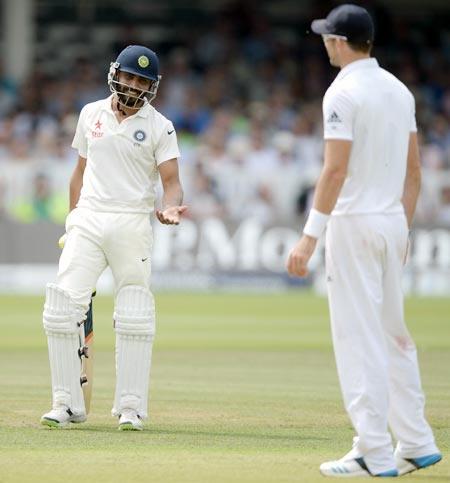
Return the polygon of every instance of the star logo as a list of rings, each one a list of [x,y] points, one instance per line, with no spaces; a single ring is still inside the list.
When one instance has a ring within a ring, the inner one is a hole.
[[[98,120],[95,124],[95,130],[100,130],[102,125],[102,123]]]

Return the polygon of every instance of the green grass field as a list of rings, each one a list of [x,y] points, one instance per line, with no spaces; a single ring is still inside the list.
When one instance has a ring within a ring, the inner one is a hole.
[[[307,293],[292,293],[276,295],[200,294],[165,294],[157,294],[157,337],[154,349],[151,388],[151,419],[143,433],[117,432],[117,420],[110,416],[114,387],[114,341],[111,318],[112,299],[98,297],[95,302],[95,378],[92,408],[88,422],[68,430],[48,430],[39,425],[39,417],[50,408],[50,379],[46,343],[41,323],[42,297],[0,297],[2,324],[0,343],[0,482],[220,482],[306,482],[325,481],[317,469],[322,461],[342,456],[350,448],[353,432],[342,406],[330,340],[326,300]],[[447,457],[450,441],[450,299],[411,299],[406,302],[409,325],[419,348],[423,383],[427,396],[427,412],[445,459],[433,468],[403,477],[401,481],[450,482],[450,461]]]

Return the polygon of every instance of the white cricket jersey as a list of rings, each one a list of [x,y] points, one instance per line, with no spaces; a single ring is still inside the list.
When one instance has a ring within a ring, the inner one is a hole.
[[[398,213],[404,211],[401,202],[405,179],[410,132],[417,132],[415,117],[415,104],[413,96],[406,86],[390,73],[380,67],[375,57],[351,62],[341,70],[323,98],[324,140],[338,139],[352,141],[352,145],[347,176],[334,209],[332,215],[382,213]]]
[[[146,104],[136,113],[119,123],[111,107],[112,95],[108,98],[87,104],[81,111],[72,147],[78,150],[79,155],[87,159],[82,188],[77,207],[85,207],[96,211],[142,213],[149,213],[154,210],[155,193],[159,175],[157,167],[163,162],[180,156],[176,135],[173,124],[149,104]]]

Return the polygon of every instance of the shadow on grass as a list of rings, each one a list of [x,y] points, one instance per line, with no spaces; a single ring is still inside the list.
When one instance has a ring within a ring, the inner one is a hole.
[[[322,437],[316,435],[294,434],[273,434],[257,432],[227,431],[196,430],[194,429],[176,429],[154,428],[146,428],[143,432],[133,431],[129,431],[124,433],[131,434],[135,434],[149,436],[159,436],[157,437],[171,436],[208,437],[237,438],[253,440],[282,441],[280,440],[291,441],[327,441],[332,438]],[[92,432],[112,434],[123,434],[124,432],[119,431],[117,427],[93,426],[74,426],[69,429],[71,431]]]

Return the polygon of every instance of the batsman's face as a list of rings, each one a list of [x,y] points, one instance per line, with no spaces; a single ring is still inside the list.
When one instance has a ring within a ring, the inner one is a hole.
[[[126,72],[120,71],[118,77],[118,93],[121,103],[128,107],[135,109],[141,107],[144,101],[145,94],[149,91],[152,82],[149,79]]]
[[[120,83],[125,85],[123,93],[126,94],[139,95],[143,91],[148,91],[151,85],[151,81],[143,77],[138,76],[131,73],[120,71],[118,79]]]

